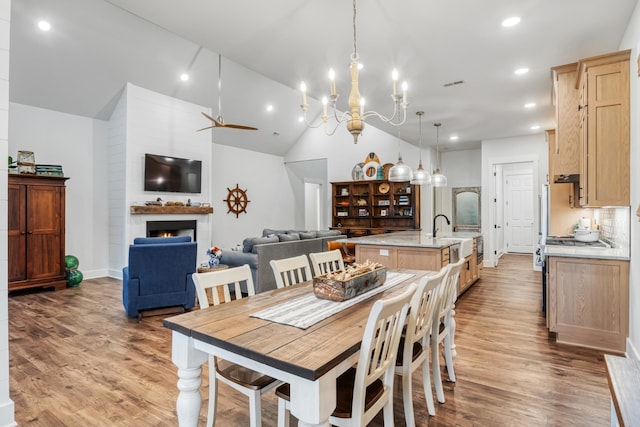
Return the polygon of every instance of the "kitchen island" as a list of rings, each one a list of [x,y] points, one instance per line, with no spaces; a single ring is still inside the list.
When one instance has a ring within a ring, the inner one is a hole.
[[[466,260],[460,275],[458,294],[462,293],[479,279],[478,250],[478,240],[482,234],[475,232],[458,232],[434,237],[429,233],[422,231],[403,231],[401,232],[389,233],[351,238],[345,241],[356,244],[355,249],[356,262],[360,263],[369,260],[377,262],[388,268],[405,268],[421,270],[437,271],[450,263],[454,263],[463,258]]]
[[[557,342],[598,349],[609,352],[624,353],[628,334],[629,312],[629,248],[568,247],[549,245],[544,248],[547,266],[547,325],[550,332],[555,333]]]

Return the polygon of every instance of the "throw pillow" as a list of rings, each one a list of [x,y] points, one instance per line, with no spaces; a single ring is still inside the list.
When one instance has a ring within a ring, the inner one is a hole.
[[[324,237],[333,236],[337,236],[341,234],[340,231],[336,230],[318,230],[317,232],[316,230],[317,237]]]
[[[296,233],[289,233],[285,234],[279,234],[278,237],[279,241],[282,242],[292,241],[297,240],[301,240],[300,234]]]
[[[262,236],[265,237],[286,233],[286,230],[271,229],[265,228],[263,231]]]
[[[252,243],[253,244],[252,253],[256,254],[257,250],[256,246],[263,244],[273,243],[277,243],[279,240],[277,236],[274,236],[270,237],[259,237],[253,238]]]
[[[312,239],[316,238],[317,236],[315,231],[310,231],[308,232],[303,232],[299,233],[300,238],[301,240]]]
[[[295,230],[289,229],[291,230],[287,230],[286,233],[289,234],[304,232],[308,231],[306,230]]]

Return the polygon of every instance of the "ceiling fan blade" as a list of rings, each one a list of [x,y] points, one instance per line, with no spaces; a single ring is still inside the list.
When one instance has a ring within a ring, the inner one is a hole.
[[[198,129],[197,132],[205,130],[210,129],[217,127],[218,126],[214,125],[212,126],[207,127],[200,129]]]
[[[258,130],[257,128],[243,125],[230,124],[224,123],[220,126],[236,129],[247,130]]]

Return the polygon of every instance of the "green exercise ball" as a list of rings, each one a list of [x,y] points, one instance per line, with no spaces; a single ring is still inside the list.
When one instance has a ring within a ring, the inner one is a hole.
[[[78,258],[72,255],[66,255],[65,258],[65,265],[67,270],[70,270],[77,269],[79,262]]]
[[[67,283],[69,287],[76,287],[82,282],[83,278],[83,276],[81,272],[77,270],[70,270],[67,275]]]

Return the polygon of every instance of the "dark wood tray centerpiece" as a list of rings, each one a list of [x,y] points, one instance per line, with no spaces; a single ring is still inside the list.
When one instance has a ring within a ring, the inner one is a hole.
[[[386,268],[380,264],[368,260],[362,264],[352,264],[344,269],[317,276],[313,278],[313,290],[316,297],[340,302],[347,300],[383,285],[386,279]]]

